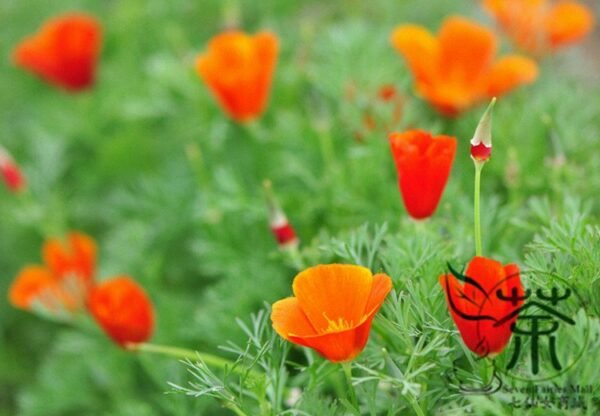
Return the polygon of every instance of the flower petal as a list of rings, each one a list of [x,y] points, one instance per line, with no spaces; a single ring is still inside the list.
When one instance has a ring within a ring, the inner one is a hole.
[[[362,321],[373,283],[373,276],[367,268],[353,265],[332,264],[330,265],[320,265],[305,270],[296,276],[293,283],[293,290],[302,309],[315,329],[319,333],[338,331],[347,328],[353,328]]]
[[[92,280],[95,271],[96,253],[96,244],[92,238],[82,233],[77,232],[73,232],[68,235],[68,240],[65,244],[61,240],[55,239],[51,239],[46,242],[43,247],[42,252],[44,260],[57,278],[64,278],[71,274],[75,274],[82,279],[88,282]]]
[[[538,75],[538,65],[531,59],[517,55],[509,55],[500,59],[494,64],[488,77],[487,96],[492,97],[499,96],[523,84],[533,83]]]
[[[144,342],[151,337],[154,325],[154,312],[152,304],[144,290],[133,280],[127,276],[119,276],[101,283],[93,288],[89,296],[88,305],[89,311],[105,332],[120,346],[124,346],[128,343]]]
[[[466,85],[478,82],[490,67],[496,51],[496,40],[492,32],[480,25],[461,17],[454,16],[447,19],[439,31],[440,53],[440,64],[443,69],[439,73],[446,83],[454,83],[460,85]]]
[[[373,282],[370,294],[366,305],[365,312],[366,315],[372,315],[378,311],[382,305],[385,299],[391,290],[393,286],[391,278],[387,275],[383,273],[380,273],[373,276]]]
[[[372,323],[376,310],[374,310],[358,327],[340,332],[323,334],[311,337],[302,337],[290,336],[289,340],[300,345],[315,349],[320,355],[332,362],[343,362],[351,360],[358,356],[365,346],[368,340]]]
[[[548,33],[548,40],[551,46],[555,48],[567,44],[579,41],[589,33],[590,33],[594,25],[594,16],[590,9],[580,3],[573,1],[560,1],[551,9],[546,18],[545,26]]]
[[[428,84],[434,78],[436,70],[438,58],[438,41],[431,33],[421,26],[408,24],[399,26],[393,32],[391,38],[391,42],[398,52],[404,56],[417,82]]]
[[[44,267],[36,266],[27,266],[18,275],[12,284],[9,289],[9,300],[12,305],[21,309],[30,310],[34,302],[45,292],[49,291],[54,292],[56,288],[56,283],[51,272]]]
[[[274,303],[272,307],[271,319],[276,332],[285,339],[290,339],[290,336],[300,337],[313,336],[317,335],[316,331],[301,308],[297,298],[293,297],[289,297]]]

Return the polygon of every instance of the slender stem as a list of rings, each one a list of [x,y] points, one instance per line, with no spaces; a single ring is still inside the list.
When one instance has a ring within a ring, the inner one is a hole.
[[[348,393],[350,401],[357,410],[359,410],[359,408],[356,393],[352,381],[352,373],[351,362],[345,362],[341,364],[348,386]]]
[[[230,402],[226,402],[228,403],[224,403],[224,407],[228,408],[229,409],[234,412],[237,416],[247,416],[247,414],[235,404]]]
[[[481,222],[480,201],[480,194],[481,172],[485,162],[475,160],[475,174],[474,197],[474,224],[475,246],[476,256],[481,256],[482,254]]]
[[[125,348],[130,351],[144,352],[160,354],[182,359],[196,360],[200,359],[210,366],[222,369],[227,369],[235,373],[241,374],[250,373],[257,375],[259,374],[255,371],[241,366],[235,366],[235,363],[227,359],[214,355],[210,354],[177,347],[144,343],[129,343]]]

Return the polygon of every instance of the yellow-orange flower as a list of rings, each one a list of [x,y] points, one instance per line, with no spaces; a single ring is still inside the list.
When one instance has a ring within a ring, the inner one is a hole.
[[[320,355],[333,362],[342,362],[352,360],[363,350],[367,342],[373,319],[392,287],[391,278],[385,274],[373,274],[366,268],[354,265],[333,264],[316,266],[304,270],[295,277],[293,284],[294,297],[288,297],[273,304],[271,319],[276,332],[285,339],[294,343],[315,349]]]
[[[93,283],[96,255],[96,246],[93,238],[78,232],[71,232],[65,242],[55,239],[51,239],[45,243],[42,250],[45,266],[27,266],[23,268],[9,289],[9,301],[16,307],[30,311],[36,304],[50,312],[54,312],[60,309],[72,311],[83,307],[88,293]]]
[[[496,20],[500,26],[519,47],[532,54],[542,55],[567,45],[581,40],[590,33],[594,25],[594,15],[590,9],[577,1],[567,0],[483,0],[484,7]]]
[[[409,24],[397,27],[391,37],[392,44],[405,59],[414,76],[417,92],[440,112],[448,116],[454,116],[474,105],[505,93],[523,84],[531,83],[537,78],[538,70],[536,63],[531,59],[517,55],[508,55],[496,60],[497,41],[493,33],[484,27],[461,17],[454,16],[445,20],[439,32],[437,38],[421,26]]]
[[[267,103],[270,87],[277,59],[278,49],[278,41],[275,35],[269,32],[261,32],[253,36],[237,31],[227,31],[212,38],[208,45],[208,50],[197,58],[196,69],[224,110],[236,121],[243,122],[256,118],[261,115]]]

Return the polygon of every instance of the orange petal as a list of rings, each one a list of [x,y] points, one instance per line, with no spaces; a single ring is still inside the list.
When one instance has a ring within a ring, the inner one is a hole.
[[[120,276],[101,283],[92,289],[88,301],[88,307],[91,314],[107,334],[120,346],[124,346],[128,343],[136,343],[143,342],[151,337],[154,325],[154,312],[152,304],[145,292],[137,283],[127,276]]]
[[[459,85],[466,85],[476,83],[484,76],[491,65],[496,51],[496,40],[492,32],[480,25],[461,17],[454,16],[445,20],[439,32],[440,54],[440,61],[441,69],[439,74],[446,82],[455,83]],[[476,89],[476,84],[471,86]]]
[[[489,97],[499,96],[520,85],[531,83],[538,77],[538,68],[536,63],[531,59],[517,55],[509,55],[498,60],[493,66],[489,75],[487,93]]]
[[[570,43],[576,42],[580,40],[590,33],[594,25],[594,16],[591,10],[582,4],[574,1],[560,1],[550,11],[547,16],[545,24],[550,44],[554,48]]]
[[[253,36],[237,31],[228,31],[214,37],[209,43],[207,52],[198,57],[196,64],[197,71],[225,111],[234,119],[238,121],[246,121],[259,115],[263,110],[266,103],[277,57],[278,47],[278,41],[274,34],[265,31]]]
[[[282,300],[275,302],[272,307],[271,319],[276,332],[285,339],[290,339],[290,336],[304,337],[309,336],[313,336],[317,334],[310,322],[301,308],[297,298],[293,297],[289,297]]]
[[[373,282],[373,275],[367,268],[353,265],[333,264],[331,265],[320,265],[305,270],[296,276],[293,283],[293,290],[302,309],[315,329],[319,333],[328,332],[345,328],[353,328],[363,320],[366,306],[370,295]]]
[[[380,273],[373,276],[373,282],[370,294],[366,305],[365,312],[368,315],[372,315],[377,312],[383,303],[388,294],[391,290],[393,286],[391,278],[387,275],[382,273]]]
[[[75,274],[86,281],[90,281],[93,276],[95,267],[96,247],[94,240],[90,237],[84,234],[77,232],[71,232],[68,237],[68,242],[64,243],[57,239],[50,239],[43,245],[42,254],[45,262],[58,278],[64,278],[71,274]]]
[[[391,38],[391,43],[405,58],[418,83],[429,83],[434,78],[438,60],[438,41],[431,33],[421,26],[408,24],[399,26],[393,32]]]
[[[44,293],[48,291],[54,292],[56,287],[56,283],[51,272],[45,268],[37,266],[28,266],[21,271],[12,284],[9,290],[9,300],[12,305],[18,308],[30,310],[34,301],[35,301]]]

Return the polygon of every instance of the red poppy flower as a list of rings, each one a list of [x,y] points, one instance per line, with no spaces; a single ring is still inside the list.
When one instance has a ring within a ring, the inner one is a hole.
[[[435,212],[449,176],[456,151],[457,142],[455,138],[443,135],[434,137],[429,133],[421,130],[412,130],[402,133],[392,133],[389,137],[392,153],[397,170],[399,185],[405,207],[410,216],[416,219],[422,219],[430,217]]]
[[[82,308],[92,283],[95,267],[96,246],[92,238],[77,232],[73,232],[68,235],[68,240],[64,242],[52,239],[45,243],[43,249],[43,256],[46,266],[27,266],[18,275],[9,290],[9,300],[16,307],[30,311],[36,304],[51,312],[56,312],[60,309],[72,311]]]
[[[504,266],[498,261],[478,256],[471,260],[464,275],[454,272],[440,276],[440,283],[445,293],[449,311],[461,335],[464,342],[469,349],[480,356],[488,356],[493,357],[501,352],[509,342],[512,334],[511,325],[516,321],[517,315],[499,325],[495,324],[517,310],[523,303],[523,289],[520,278],[519,268],[513,264]]]
[[[256,118],[262,113],[266,105],[278,54],[278,41],[275,35],[269,32],[261,32],[253,36],[237,31],[228,31],[214,37],[209,43],[207,52],[198,57],[196,63],[196,69],[198,73],[210,89],[224,110],[236,121],[243,122]]]
[[[39,32],[25,39],[15,48],[13,58],[17,65],[34,73],[50,83],[73,92],[83,90],[90,87],[94,83],[96,66],[101,44],[101,27],[99,23],[93,16],[77,13],[72,13],[53,18],[43,25]]]
[[[533,82],[537,77],[538,71],[536,63],[531,59],[517,55],[509,55],[496,60],[497,41],[493,33],[484,27],[461,17],[450,17],[444,21],[437,38],[424,28],[417,25],[402,25],[396,28],[391,37],[392,44],[405,59],[414,76],[417,93],[422,96],[441,113],[447,116],[455,116],[472,106],[496,96],[500,96],[521,85]]]
[[[121,347],[126,347],[126,343],[137,343],[146,341],[151,337],[154,326],[154,312],[152,304],[145,292],[137,283],[127,276],[120,276],[101,283],[93,288],[89,296],[88,305],[89,311],[110,338]]]
[[[0,173],[8,189],[13,192],[18,192],[24,189],[26,185],[25,179],[19,167],[10,156],[7,152],[0,148]]]
[[[582,3],[570,0],[484,0],[484,7],[497,21],[500,26],[519,47],[532,54],[541,55],[581,40],[591,32],[594,25],[594,16],[592,11]]]
[[[314,349],[325,358],[333,362],[342,362],[354,359],[364,348],[367,342],[373,319],[392,287],[391,278],[384,274],[373,275],[367,268],[353,265],[332,264],[316,266],[305,270],[296,276],[293,283],[294,297],[289,297],[273,304],[271,318],[275,331],[288,341]]]

